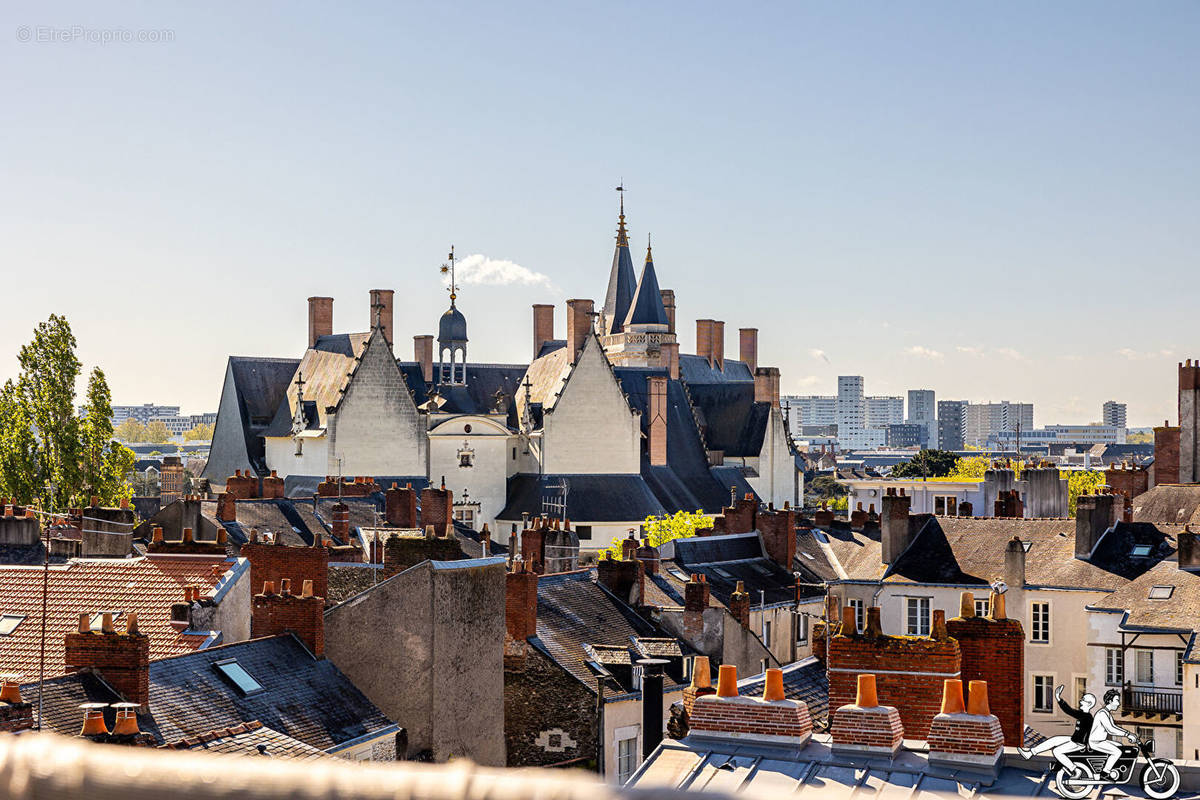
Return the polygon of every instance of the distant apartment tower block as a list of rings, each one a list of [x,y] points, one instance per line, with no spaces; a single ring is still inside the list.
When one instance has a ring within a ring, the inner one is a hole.
[[[969,403],[965,409],[964,438],[965,445],[976,446],[984,446],[990,438],[1002,432],[1021,430],[1030,432],[1033,428],[1033,405],[1028,403],[1012,403],[1008,401],[978,404]]]
[[[1106,426],[1121,428],[1127,428],[1127,408],[1126,404],[1110,400],[1103,404],[1102,417],[1102,424]]]
[[[937,401],[937,445],[941,450],[960,451],[964,449],[964,430],[966,401],[956,400]]]
[[[923,435],[919,445],[923,447],[936,447],[938,443],[937,410],[934,391],[927,389],[908,390],[908,407],[906,423],[923,426]]]

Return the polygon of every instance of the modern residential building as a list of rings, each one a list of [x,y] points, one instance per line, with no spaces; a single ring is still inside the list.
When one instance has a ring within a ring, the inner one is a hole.
[[[1016,431],[1019,427],[1021,431],[1033,431],[1033,405],[1029,403],[1012,403],[1007,400],[993,403],[969,403],[965,409],[964,422],[964,445],[981,447],[986,445],[989,438],[1003,431]]]
[[[866,400],[866,426],[871,427],[882,428],[892,424],[899,424],[904,422],[904,398],[900,396],[868,396]]]
[[[824,425],[835,425],[837,421],[837,398],[833,396],[786,396],[782,398],[781,403],[784,408],[788,409],[793,430],[798,430],[800,426]]]
[[[924,424],[908,422],[910,423],[889,424],[886,428],[886,446],[890,448],[905,448],[924,447],[927,440],[927,429]]]
[[[1106,444],[1126,444],[1126,428],[1094,424],[1087,425],[1048,425],[1041,429],[1027,430],[1022,427],[1019,436],[1021,446],[1054,442],[1085,445]],[[988,437],[987,446],[991,448],[1004,449],[1011,449],[1017,444],[1018,434],[1017,430],[1001,430]]]
[[[937,402],[937,447],[943,450],[959,451],[964,448],[964,430],[966,401],[956,400],[943,400]]]
[[[201,424],[215,425],[217,414],[214,412],[201,414],[189,415],[161,415],[152,417],[149,422],[161,422],[165,425],[172,436],[179,436]]]
[[[1101,421],[1103,425],[1125,429],[1127,425],[1127,408],[1126,404],[1111,400],[1103,403]]]
[[[112,406],[113,415],[112,419],[115,427],[128,419],[133,419],[142,424],[146,424],[154,418],[179,416],[180,412],[180,406],[169,406],[147,403],[142,405],[124,406]]]
[[[936,447],[938,442],[937,409],[934,390],[927,389],[908,390],[908,406],[906,422],[923,426],[924,434],[920,442],[921,447]]]

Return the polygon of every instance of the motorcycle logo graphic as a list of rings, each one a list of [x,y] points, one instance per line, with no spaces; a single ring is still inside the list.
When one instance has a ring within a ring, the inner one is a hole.
[[[1096,697],[1088,692],[1082,696],[1076,709],[1061,698],[1064,687],[1060,685],[1055,689],[1055,699],[1062,710],[1076,720],[1073,734],[1050,737],[1031,748],[1020,748],[1021,755],[1027,758],[1049,752],[1058,763],[1053,785],[1056,793],[1068,800],[1080,800],[1090,794],[1094,788],[1127,785],[1132,781],[1139,758],[1145,761],[1139,778],[1140,786],[1147,796],[1156,800],[1166,800],[1175,796],[1180,786],[1180,775],[1175,765],[1168,759],[1153,757],[1153,741],[1142,741],[1133,733],[1117,726],[1112,715],[1120,709],[1121,693],[1112,688],[1104,694],[1103,703],[1098,709]],[[1115,737],[1124,737],[1130,744],[1118,744]]]

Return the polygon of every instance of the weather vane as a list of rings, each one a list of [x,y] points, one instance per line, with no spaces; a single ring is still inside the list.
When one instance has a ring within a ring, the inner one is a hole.
[[[440,271],[443,275],[450,274],[450,284],[449,289],[451,302],[455,301],[457,288],[455,277],[455,258],[454,247],[452,244],[448,258],[448,263],[441,264]]]

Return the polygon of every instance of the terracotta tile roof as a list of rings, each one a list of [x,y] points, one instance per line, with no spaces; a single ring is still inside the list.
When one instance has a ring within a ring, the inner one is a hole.
[[[223,581],[235,580],[241,573],[226,574],[236,563],[223,556],[151,556],[128,559],[79,559],[49,568],[49,595],[47,623],[47,677],[64,673],[64,635],[77,629],[79,613],[112,611],[121,613],[116,625],[123,625],[126,613],[137,612],[140,631],[150,636],[152,660],[196,650],[205,642],[206,636],[179,633],[170,624],[171,603],[183,600],[183,586],[199,585],[203,596],[211,593]],[[15,673],[19,682],[36,680],[39,672],[39,660],[43,579],[43,567],[1,565],[0,570],[0,614],[25,616],[9,636],[0,636],[0,672]]]
[[[183,738],[160,746],[165,749],[182,750],[203,750],[207,752],[234,755],[275,757],[306,761],[328,757],[323,751],[264,726],[257,719],[231,727],[215,730],[195,736]]]

